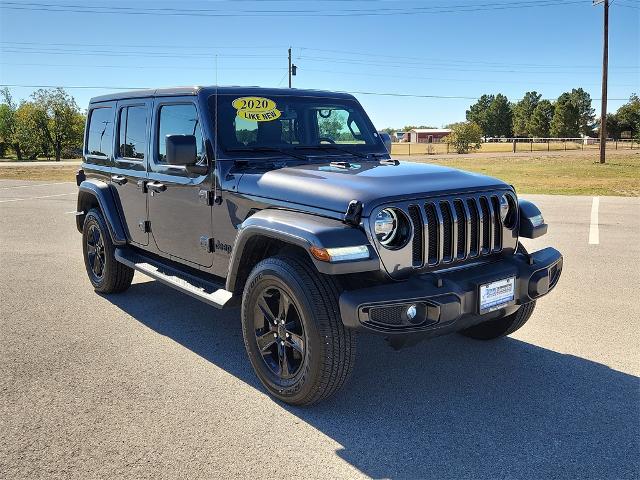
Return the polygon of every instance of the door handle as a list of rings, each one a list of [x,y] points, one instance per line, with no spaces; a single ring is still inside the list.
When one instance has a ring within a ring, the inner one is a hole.
[[[150,182],[146,184],[147,189],[157,193],[165,191],[167,187],[164,184],[155,182]]]
[[[119,185],[123,185],[127,183],[127,178],[124,176],[117,175],[113,175],[111,178],[111,180],[115,183]]]

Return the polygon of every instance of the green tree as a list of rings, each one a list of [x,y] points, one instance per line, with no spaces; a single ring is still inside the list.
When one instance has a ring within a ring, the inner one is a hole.
[[[512,111],[507,97],[501,94],[493,95],[483,94],[466,112],[466,117],[468,121],[472,121],[480,126],[484,136],[495,137],[503,136],[508,137],[512,135]]]
[[[513,127],[513,115],[511,106],[506,96],[501,94],[497,94],[491,103],[488,110],[489,136],[498,137],[511,137],[513,134],[512,125]]]
[[[578,126],[579,132],[587,136],[593,136],[594,132],[594,128],[595,110],[591,107],[592,103],[590,95],[581,88],[573,89],[570,94],[571,100],[575,107],[578,113]]]
[[[408,125],[401,129],[405,132],[416,129],[425,129],[436,128],[431,126],[426,125],[422,125],[418,126],[414,125]]]
[[[633,138],[640,139],[640,97],[636,94],[632,94],[628,102],[619,108],[616,113],[616,117],[618,118],[620,126],[620,132],[629,132],[632,139]]]
[[[15,128],[13,136],[14,141],[19,147],[23,158],[34,159],[43,151],[43,142],[44,138],[43,126],[46,120],[42,111],[34,102],[22,102],[16,111],[15,116]]]
[[[10,93],[9,89],[5,87],[0,92],[1,101],[0,106],[0,155],[5,156],[7,147],[11,146],[16,154],[18,160],[22,160],[22,151],[19,144],[15,141],[16,119],[16,112],[17,108]]]
[[[445,137],[445,141],[454,147],[457,153],[467,153],[471,150],[480,148],[483,134],[481,127],[477,123],[469,121],[450,124],[451,133]]]
[[[580,132],[580,114],[572,98],[571,94],[564,92],[558,99],[555,105],[554,113],[551,125],[550,134],[553,137],[568,138],[574,138],[579,136]]]
[[[466,119],[479,125],[482,131],[484,136],[490,136],[490,130],[488,114],[489,108],[496,97],[493,95],[483,94],[476,103],[470,106],[470,107],[466,112]]]
[[[334,140],[337,140],[340,134],[342,127],[344,123],[340,119],[335,116],[330,116],[327,118],[321,118],[318,123],[319,133],[320,137],[327,137]]]
[[[535,108],[527,124],[526,129],[530,136],[546,138],[550,136],[551,124],[554,114],[554,105],[548,100],[541,100]]]
[[[65,91],[61,88],[57,88],[50,90],[40,89],[32,94],[33,104],[45,115],[41,127],[45,136],[46,141],[52,148],[55,154],[56,161],[60,161],[63,150],[77,148],[82,145],[82,131],[79,127],[82,123],[80,119],[82,115],[74,99]]]
[[[533,135],[529,130],[530,122],[534,112],[541,99],[541,95],[534,91],[530,92],[526,92],[523,98],[514,105],[513,110],[513,129],[515,137],[527,137]]]

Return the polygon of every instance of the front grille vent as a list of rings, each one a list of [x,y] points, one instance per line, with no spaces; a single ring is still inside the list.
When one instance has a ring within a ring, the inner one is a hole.
[[[409,216],[413,225],[414,236],[412,242],[412,260],[414,269],[425,266],[431,267],[494,253],[502,250],[502,224],[499,213],[499,198],[495,195],[482,195],[470,197],[427,202],[422,205],[423,213],[414,205],[408,206]]]

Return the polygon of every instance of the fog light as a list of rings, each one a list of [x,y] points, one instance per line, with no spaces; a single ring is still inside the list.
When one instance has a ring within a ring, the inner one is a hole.
[[[415,304],[409,306],[406,311],[406,315],[408,320],[411,321],[416,317],[417,313],[417,307]]]

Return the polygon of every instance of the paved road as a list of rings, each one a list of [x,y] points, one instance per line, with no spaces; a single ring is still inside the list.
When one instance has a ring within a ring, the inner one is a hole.
[[[337,478],[379,477],[397,478],[639,478],[640,397],[639,320],[640,199],[602,197],[598,208],[599,245],[588,244],[592,204],[591,197],[530,196],[541,205],[551,227],[547,237],[528,243],[529,248],[552,244],[565,253],[565,272],[556,291],[540,303],[532,320],[511,338],[484,343],[452,335],[395,353],[380,338],[360,337],[357,368],[347,388],[325,404],[306,409],[283,406],[265,395],[245,358],[237,310],[219,312],[137,274],[132,288],[124,294],[106,297],[95,294],[84,275],[79,236],[74,227],[74,184],[41,185],[20,181],[2,181],[0,193],[0,479],[8,478]]]

